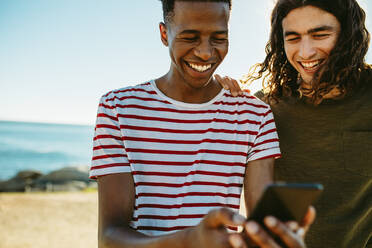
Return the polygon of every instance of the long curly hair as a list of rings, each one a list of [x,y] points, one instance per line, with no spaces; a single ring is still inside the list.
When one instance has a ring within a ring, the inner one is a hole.
[[[271,31],[270,38],[266,46],[266,57],[264,61],[252,67],[250,72],[241,82],[248,83],[263,77],[262,85],[265,93],[266,99],[269,103],[277,102],[283,97],[292,96],[301,97],[301,90],[298,81],[298,73],[287,59],[284,48],[284,41],[282,25],[283,19],[294,9],[310,5],[321,9],[334,15],[341,25],[341,30],[337,41],[326,62],[323,66],[322,72],[315,74],[312,84],[311,94],[307,94],[307,100],[315,105],[320,104],[324,96],[336,87],[340,93],[339,98],[343,98],[355,88],[360,87],[361,82],[360,77],[363,70],[371,67],[365,63],[365,57],[369,47],[370,35],[365,26],[365,13],[355,0],[278,0],[272,12],[271,21]]]

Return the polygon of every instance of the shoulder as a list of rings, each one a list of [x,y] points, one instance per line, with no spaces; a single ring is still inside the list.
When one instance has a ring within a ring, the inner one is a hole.
[[[366,99],[367,102],[372,102],[372,68],[367,68],[361,72],[361,74],[359,86],[358,88],[353,89],[352,94],[354,97]]]
[[[257,91],[255,94],[254,92],[254,96],[255,96],[261,100],[262,101],[264,101],[265,93],[264,95],[263,90],[261,90]]]
[[[371,87],[372,83],[372,67],[368,67],[370,68],[367,68],[361,72],[361,74],[360,81],[362,85],[367,87]]]
[[[265,113],[269,111],[270,111],[270,106],[266,103],[264,102],[256,96],[251,94],[251,93],[246,92],[245,91],[243,95],[237,96],[236,97],[231,95],[229,91],[225,91],[225,92],[224,96],[226,101],[232,105],[236,105],[249,111],[253,111],[257,113]]]
[[[270,109],[270,105],[265,102],[264,102],[263,98],[263,94],[262,97],[260,94],[256,95],[257,94],[252,95],[249,93],[245,93],[250,102],[252,102],[254,104],[261,106],[265,106],[265,108]]]
[[[104,102],[110,101],[114,101],[119,99],[119,100],[124,98],[127,96],[146,95],[151,94],[155,94],[151,81],[148,81],[143,83],[132,86],[129,86],[117,89],[112,90],[106,93],[102,96],[101,97],[101,101],[106,101]]]

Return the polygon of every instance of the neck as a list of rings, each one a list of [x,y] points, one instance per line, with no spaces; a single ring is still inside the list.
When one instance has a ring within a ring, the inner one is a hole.
[[[333,99],[337,98],[341,95],[341,91],[340,91],[339,87],[336,86],[332,89],[329,92],[322,97],[325,99]]]
[[[211,100],[218,95],[222,88],[222,87],[216,80],[212,78],[206,83],[200,87],[192,87],[188,82],[183,79],[178,79],[174,77],[169,73],[154,81],[161,92],[167,96],[175,100],[187,103],[194,103],[196,104],[205,103]]]
[[[315,93],[312,89],[312,87],[310,83],[305,83],[307,82],[302,81],[299,89],[302,95],[306,97],[310,97]],[[338,86],[334,86],[329,92],[323,95],[323,99],[333,99],[338,98],[341,94],[341,92]]]

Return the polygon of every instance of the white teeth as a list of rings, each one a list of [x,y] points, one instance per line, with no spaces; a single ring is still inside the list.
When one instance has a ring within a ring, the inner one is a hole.
[[[320,64],[320,61],[315,61],[317,62],[300,62],[303,67],[308,68],[312,68]]]
[[[196,70],[200,72],[203,72],[211,68],[212,65],[211,64],[205,65],[200,65],[189,63],[187,64],[191,65],[189,66]]]

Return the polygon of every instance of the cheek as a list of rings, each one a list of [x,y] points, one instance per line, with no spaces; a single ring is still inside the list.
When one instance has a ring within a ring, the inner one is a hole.
[[[338,36],[334,36],[329,39],[321,41],[319,44],[318,49],[322,51],[322,52],[328,56],[334,48],[336,45],[338,38]]]
[[[221,60],[223,60],[227,54],[228,50],[228,49],[221,51],[219,54]]]
[[[222,61],[224,59],[227,54],[229,50],[229,46],[228,43],[226,44],[222,44],[216,47],[215,48],[218,54]]]
[[[176,43],[172,48],[172,52],[175,58],[178,59],[178,60],[183,58],[183,57],[188,55],[188,54],[192,53],[193,47],[193,46],[186,44],[182,44]]]
[[[175,60],[179,60],[180,58],[181,56],[182,58],[182,53],[183,49],[178,45],[173,43],[169,46],[170,48],[170,53],[171,57]]]
[[[293,59],[293,55],[294,51],[295,50],[293,46],[284,44],[284,51],[288,61],[293,65],[292,63]]]
[[[324,49],[323,49],[326,54],[329,55],[335,46],[337,41],[338,40],[334,40],[332,41],[331,41],[327,44],[325,45]]]

